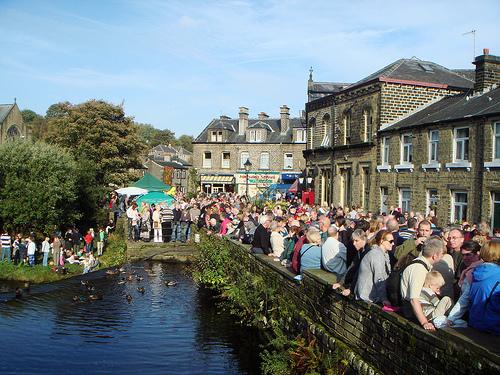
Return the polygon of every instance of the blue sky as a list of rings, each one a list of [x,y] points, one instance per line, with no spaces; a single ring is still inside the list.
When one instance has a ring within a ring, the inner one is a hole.
[[[500,0],[452,1],[362,1],[289,1],[283,0],[235,1],[85,0],[0,0],[0,31],[2,51],[0,55],[0,103],[11,103],[15,96],[21,109],[29,108],[43,115],[51,104],[67,100],[75,104],[94,98],[120,104],[123,100],[126,113],[137,121],[172,130],[179,136],[183,134],[197,135],[211,119],[222,114],[237,118],[239,106],[249,106],[251,118],[263,111],[278,118],[280,105],[287,104],[295,116],[304,108],[309,67],[313,67],[315,81],[355,82],[397,59],[416,57],[438,63],[450,68],[472,68],[473,40],[471,35],[462,36],[464,32],[476,29],[476,56],[487,46],[493,54],[500,55],[498,20]]]

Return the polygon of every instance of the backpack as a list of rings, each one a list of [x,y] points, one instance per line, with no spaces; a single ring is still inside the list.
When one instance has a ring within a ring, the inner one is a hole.
[[[392,306],[401,306],[402,304],[401,283],[402,275],[404,271],[409,265],[414,264],[422,264],[428,272],[429,269],[426,263],[419,259],[416,259],[412,254],[408,254],[408,255],[400,260],[394,269],[390,272],[389,276],[386,281],[386,287],[388,300],[390,301]]]
[[[281,257],[282,259],[291,261],[292,259],[293,251],[295,246],[296,240],[295,238],[289,237],[287,238],[285,238],[284,245],[284,249],[285,249]]]

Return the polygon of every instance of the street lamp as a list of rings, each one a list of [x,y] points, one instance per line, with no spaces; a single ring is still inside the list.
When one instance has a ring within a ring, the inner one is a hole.
[[[244,168],[246,172],[246,197],[248,201],[248,191],[249,177],[248,179],[249,172],[252,166],[252,164],[249,159],[248,157],[247,160],[244,164]]]

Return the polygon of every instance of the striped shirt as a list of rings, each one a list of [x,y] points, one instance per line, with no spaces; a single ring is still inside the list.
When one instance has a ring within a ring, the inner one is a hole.
[[[10,247],[11,245],[11,238],[9,234],[2,234],[0,238],[1,246],[4,247]]]

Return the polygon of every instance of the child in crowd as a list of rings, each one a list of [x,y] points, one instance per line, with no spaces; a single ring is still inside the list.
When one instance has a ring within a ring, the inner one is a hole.
[[[446,283],[443,277],[438,271],[430,271],[426,276],[422,290],[419,298],[422,308],[422,310],[427,319],[433,323],[436,328],[441,328],[446,326],[446,315],[451,307],[452,306],[452,302],[450,298],[446,296],[439,298],[440,288]]]

